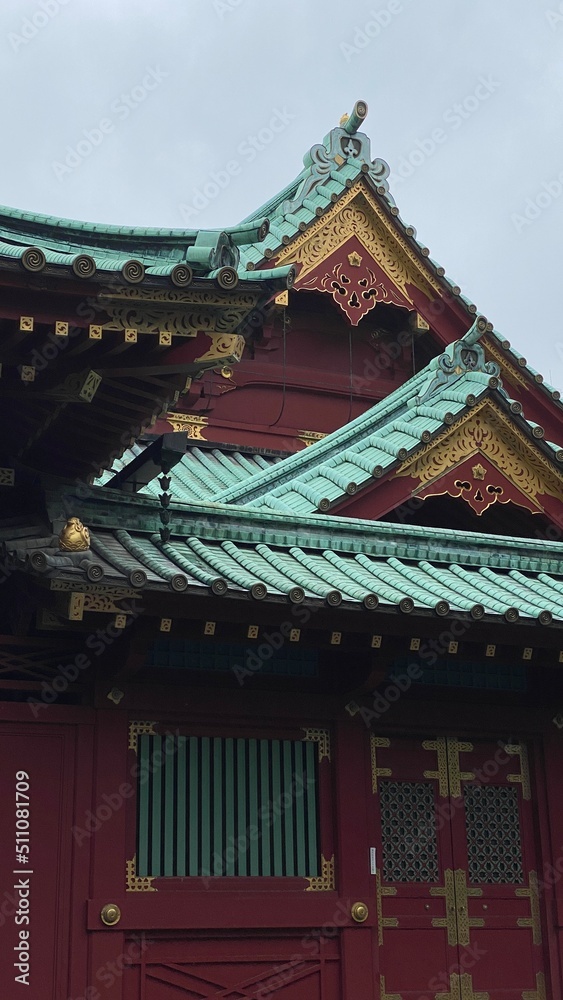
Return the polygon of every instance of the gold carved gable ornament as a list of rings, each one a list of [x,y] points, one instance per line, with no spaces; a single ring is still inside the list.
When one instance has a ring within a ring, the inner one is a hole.
[[[335,206],[318,220],[314,222],[278,256],[277,264],[295,263],[300,265],[297,289],[308,275],[355,235],[365,250],[367,258],[371,257],[408,302],[413,303],[408,288],[413,285],[429,299],[438,299],[442,293],[440,286],[429,271],[425,269],[414,250],[392,224],[364,181],[358,180]],[[355,263],[348,260],[348,254],[344,252],[343,261],[354,268]]]
[[[474,475],[476,479],[483,478],[479,457],[483,456],[526,498],[537,507],[542,507],[538,497],[542,495],[563,499],[563,474],[554,468],[549,461],[507,417],[493,402],[485,401],[474,409],[462,421],[445,431],[412,458],[406,460],[397,471],[396,476],[409,476],[418,481],[415,494],[420,492],[446,475],[469,458],[475,458]]]

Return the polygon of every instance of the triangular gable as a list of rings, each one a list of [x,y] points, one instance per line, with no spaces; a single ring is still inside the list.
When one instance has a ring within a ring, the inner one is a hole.
[[[338,127],[331,130],[321,144],[313,145],[304,158],[304,168],[293,182],[244,221],[244,226],[268,216],[271,228],[263,242],[241,246],[241,264],[250,270],[285,263],[300,263],[297,290],[315,290],[329,295],[354,326],[380,302],[402,304],[418,313],[417,330],[428,328],[442,349],[462,335],[476,315],[476,307],[463,295],[457,283],[446,277],[444,268],[430,258],[428,249],[417,239],[415,229],[403,221],[388,187],[389,167],[382,158],[371,159],[370,138],[357,130],[367,116],[367,103],[358,100],[350,116],[344,116]],[[531,396],[534,400],[535,418],[543,423],[549,436],[554,436],[561,421],[560,396],[492,326],[483,343],[488,359],[496,362],[512,396],[529,406]]]
[[[464,337],[412,379],[366,413],[302,453],[285,460],[276,467],[216,497],[220,500],[288,514],[306,514],[319,511],[377,520],[413,496],[427,497],[445,494],[468,503],[479,514],[495,503],[514,503],[534,513],[546,513],[550,519],[563,525],[563,448],[544,441],[542,428],[524,418],[521,405],[508,397],[499,379],[497,365],[487,361],[479,341],[487,329],[486,319],[479,317]]]

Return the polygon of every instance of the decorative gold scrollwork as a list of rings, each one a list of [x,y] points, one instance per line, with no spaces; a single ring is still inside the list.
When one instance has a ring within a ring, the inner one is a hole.
[[[335,862],[334,855],[328,860],[321,854],[321,875],[307,878],[309,885],[305,891],[330,891],[335,889]]]
[[[435,740],[427,740],[422,743],[423,748],[427,750],[435,750],[437,757],[437,771],[425,770],[423,777],[437,779],[439,784],[439,793],[441,797],[452,797],[457,798],[461,796],[461,780],[473,780],[474,772],[460,771],[459,754],[473,751],[473,744],[459,741],[455,738],[439,737]]]
[[[472,976],[466,973],[460,974],[454,973],[450,975],[450,989],[448,993],[440,992],[435,995],[435,1000],[489,1000],[489,992],[474,992],[473,987]]]
[[[376,904],[378,935],[378,944],[383,946],[383,932],[385,928],[399,927],[398,919],[394,917],[384,917],[382,911],[382,896],[394,896],[398,893],[395,887],[382,887],[380,873],[376,872]]]
[[[131,721],[129,725],[129,739],[128,748],[136,753],[138,752],[138,737],[145,734],[150,735],[156,735],[156,731],[155,727],[158,723],[150,721]]]
[[[136,874],[136,856],[126,861],[126,892],[138,892],[159,891],[152,885],[153,877],[141,877]]]
[[[380,1000],[402,1000],[401,995],[397,993],[387,993],[386,990],[385,978],[384,975],[380,975]]]
[[[522,791],[523,800],[530,800],[531,796],[531,788],[527,747],[523,744],[506,744],[503,748],[505,752],[511,755],[520,755],[520,774],[509,774],[506,778],[511,782],[521,783]]]
[[[517,918],[517,925],[521,927],[532,927],[532,932],[533,944],[538,945],[542,944],[541,921],[539,891],[537,872],[530,870],[529,877],[529,884],[528,888],[519,888],[515,890],[515,895],[519,897],[529,897],[530,901],[530,917]]]
[[[390,739],[373,735],[370,738],[371,765],[372,779],[372,791],[375,795],[378,790],[378,777],[388,777],[392,775],[391,768],[378,768],[377,763],[377,748],[388,748],[390,745]]]
[[[328,729],[314,728],[305,728],[303,740],[317,742],[318,744],[318,759],[320,763],[326,757],[330,763],[331,757],[330,733]]]

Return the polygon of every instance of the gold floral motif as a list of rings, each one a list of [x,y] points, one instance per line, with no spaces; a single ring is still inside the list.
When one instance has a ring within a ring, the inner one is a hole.
[[[5,467],[0,467],[0,486],[13,486],[15,481],[15,471],[13,468]]]
[[[452,429],[447,429],[429,445],[423,447],[416,457],[403,463],[397,471],[397,476],[409,476],[418,480],[421,486],[432,482],[469,457],[482,453],[518,489],[538,506],[537,494],[549,495],[560,498],[563,490],[563,477],[554,470],[549,462],[529,440],[526,436],[513,426],[493,403],[485,401]]]
[[[416,286],[430,299],[442,295],[440,285],[424,267],[406,241],[389,222],[376,200],[367,189],[363,182],[359,181],[342,197],[331,211],[315,222],[299,237],[280,253],[277,263],[297,263],[301,265],[299,276],[300,280],[354,235],[407,299],[411,300],[405,288],[409,284]]]
[[[330,733],[328,729],[314,728],[305,728],[303,741],[313,741],[318,743],[318,759],[320,763],[326,757],[329,762],[331,758]]]
[[[307,878],[309,885],[305,891],[331,891],[335,889],[335,862],[334,855],[328,860],[321,854],[321,875]]]
[[[136,856],[126,862],[126,892],[138,892],[159,891],[152,885],[153,877],[141,877],[136,875]]]

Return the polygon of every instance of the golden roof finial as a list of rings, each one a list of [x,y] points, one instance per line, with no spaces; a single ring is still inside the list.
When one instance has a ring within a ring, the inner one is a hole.
[[[350,115],[348,113],[344,113],[341,117],[339,123],[339,127],[343,127],[349,119]]]
[[[90,547],[90,534],[88,530],[77,517],[70,517],[59,534],[59,549],[63,551],[87,551]]]

